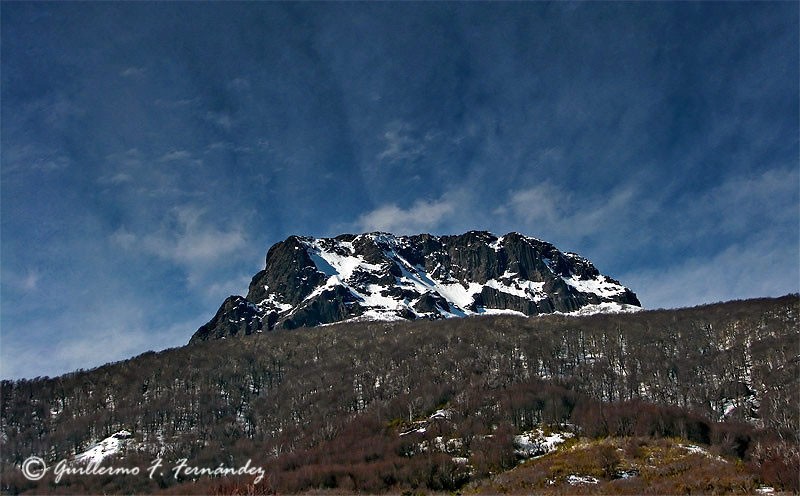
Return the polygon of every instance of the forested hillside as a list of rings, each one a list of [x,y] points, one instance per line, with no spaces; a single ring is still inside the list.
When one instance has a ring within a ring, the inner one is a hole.
[[[553,315],[531,318],[499,316],[434,321],[353,323],[273,332],[194,344],[62,376],[2,382],[2,490],[13,492],[28,490],[134,492],[165,490],[233,492],[242,481],[187,484],[182,480],[73,478],[55,486],[46,477],[38,485],[21,477],[18,467],[32,454],[52,462],[74,456],[123,428],[132,434],[117,462],[147,467],[155,455],[174,460],[187,457],[195,466],[244,463],[247,459],[269,468],[269,479],[249,491],[290,492],[326,487],[373,492],[391,489],[458,489],[517,464],[512,437],[540,426],[564,425],[579,436],[678,437],[714,447],[720,455],[741,459],[752,467],[752,480],[796,490],[797,481],[785,474],[796,456],[800,365],[797,294],[780,298],[739,301],[687,309],[579,317]],[[431,449],[436,438],[459,440],[447,449]]]

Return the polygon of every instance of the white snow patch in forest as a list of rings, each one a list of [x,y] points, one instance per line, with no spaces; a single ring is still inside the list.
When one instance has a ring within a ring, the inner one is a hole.
[[[714,455],[704,448],[696,445],[688,444],[681,444],[680,447],[684,449],[690,454],[699,454],[718,461],[728,462],[721,457]]]
[[[126,443],[133,435],[127,430],[122,430],[104,439],[88,450],[78,454],[74,457],[76,462],[86,462],[90,464],[98,464],[102,462],[104,458],[117,454]]]
[[[418,428],[412,429],[408,431],[400,433],[399,436],[405,436],[414,433],[420,434],[424,434],[427,430],[427,428],[425,427],[420,427]]]
[[[732,400],[728,400],[723,403],[723,417],[726,417],[730,415],[736,407],[736,403]]]
[[[590,476],[583,476],[571,474],[567,477],[566,481],[571,485],[594,484],[598,484],[598,479],[594,477]]]
[[[548,435],[540,428],[514,436],[515,453],[519,456],[528,458],[542,456],[555,450],[558,445],[562,444],[568,439],[574,437],[574,434],[570,432],[555,432]]]
[[[429,419],[450,419],[452,415],[452,411],[447,409],[440,409],[435,412],[429,416]]]

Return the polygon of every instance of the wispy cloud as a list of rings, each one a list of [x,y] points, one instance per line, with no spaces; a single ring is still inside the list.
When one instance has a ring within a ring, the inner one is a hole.
[[[234,123],[232,116],[226,112],[216,112],[210,111],[206,113],[206,119],[213,124],[217,125],[225,130],[230,130]]]
[[[228,87],[234,90],[244,92],[250,90],[251,86],[250,82],[249,82],[248,78],[242,77],[232,79],[228,84]]]
[[[114,185],[114,186],[132,182],[133,178],[130,174],[123,172],[119,172],[113,174],[101,176],[98,180],[99,183],[105,185]]]
[[[695,255],[683,262],[655,269],[641,269],[618,275],[623,283],[635,290],[645,308],[671,308],[692,306],[720,301],[787,294],[798,290],[798,259],[800,255],[796,246],[788,245],[781,240],[769,237],[731,245],[720,252]]]
[[[151,254],[187,267],[197,269],[231,254],[246,246],[246,237],[242,226],[237,226],[227,229],[221,229],[210,223],[204,222],[205,208],[192,205],[185,205],[171,209],[168,221],[157,231],[138,235],[121,228],[112,234],[111,240],[121,246],[127,248],[137,247]]]
[[[130,66],[120,71],[120,76],[127,78],[140,77],[144,76],[147,70],[141,67]]]
[[[236,277],[225,279],[218,279],[199,289],[203,292],[203,296],[212,302],[215,298],[218,302],[220,295],[244,294],[247,289],[252,278],[252,274],[242,274]]]
[[[159,107],[163,107],[171,109],[181,109],[195,107],[201,103],[201,99],[197,98],[184,98],[170,99],[158,98],[154,100],[154,104]]]
[[[124,212],[135,208],[140,216],[146,212],[148,216],[160,216],[163,206],[160,202],[165,201],[174,206],[176,199],[201,194],[192,185],[204,171],[204,160],[191,151],[183,149],[173,149],[163,152],[144,152],[137,148],[132,148],[125,151],[107,154],[100,174],[96,180],[97,184],[104,187],[127,186],[129,195],[114,196],[113,200]],[[193,168],[193,175],[187,179],[186,171],[176,166],[189,166]],[[156,202],[141,202],[141,196],[160,197]]]
[[[21,173],[46,173],[64,170],[68,168],[72,165],[72,161],[67,155],[54,150],[47,146],[35,146],[31,145],[13,146],[15,145],[8,146],[4,145],[0,156],[2,156],[2,176],[9,176]]]
[[[41,273],[38,269],[30,268],[20,273],[12,270],[5,269],[1,275],[3,284],[9,288],[26,293],[30,293],[35,292],[38,288],[41,277]]]
[[[511,191],[506,200],[492,212],[497,216],[505,218],[509,223],[518,225],[520,229],[527,230],[559,242],[575,246],[583,239],[614,231],[626,230],[632,223],[625,220],[631,217],[633,205],[637,204],[640,209],[648,203],[637,197],[635,188],[631,185],[622,185],[605,194],[577,195],[563,188],[548,182],[544,182],[534,187]]]
[[[424,154],[425,150],[424,140],[415,137],[412,129],[409,125],[398,121],[394,121],[389,124],[386,130],[383,134],[383,140],[385,147],[377,156],[377,160],[391,163],[395,162],[415,160]]]
[[[682,219],[673,219],[684,231],[699,230],[728,235],[748,235],[770,227],[792,223],[797,217],[800,200],[800,170],[794,167],[778,167],[751,174],[745,174],[728,177],[715,187],[703,193],[685,195],[674,208],[682,212]]]
[[[800,178],[798,170],[791,168],[776,168],[749,175],[730,176],[708,191],[687,193],[676,201],[652,192],[646,196],[633,184],[621,186],[603,196],[578,196],[550,183],[512,192],[495,213],[536,235],[540,235],[569,249],[586,250],[585,256],[617,266],[632,266],[631,258],[637,261],[626,274],[613,274],[639,293],[644,305],[666,307],[685,306],[728,299],[782,294],[796,290],[800,274],[800,240],[796,223]]]
[[[398,234],[407,234],[431,231],[441,226],[456,210],[457,204],[453,199],[443,198],[435,201],[417,200],[408,208],[401,208],[394,204],[383,205],[360,216],[355,224],[358,231],[386,231]]]
[[[189,160],[191,157],[191,153],[185,150],[174,150],[164,154],[160,157],[159,157],[158,161],[163,163],[167,162],[171,162]]]

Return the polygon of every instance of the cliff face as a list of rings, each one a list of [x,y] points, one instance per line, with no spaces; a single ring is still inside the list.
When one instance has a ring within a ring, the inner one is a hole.
[[[461,317],[474,314],[515,313],[530,315],[557,312],[633,311],[641,307],[636,295],[617,281],[599,273],[589,260],[572,253],[562,253],[550,243],[516,233],[499,237],[487,232],[472,231],[462,235],[437,237],[432,235],[396,236],[384,233],[350,234],[321,239],[293,236],[276,244],[268,251],[265,268],[253,277],[246,297],[232,296],[227,299],[212,320],[197,331],[190,342],[265,331],[275,328],[296,328],[356,319],[385,320]]]

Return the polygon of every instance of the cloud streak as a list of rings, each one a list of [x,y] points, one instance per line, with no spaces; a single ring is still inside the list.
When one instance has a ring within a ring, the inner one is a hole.
[[[205,266],[237,252],[246,246],[247,238],[242,226],[234,226],[228,229],[221,229],[204,221],[206,208],[189,205],[173,208],[166,223],[157,231],[138,235],[129,232],[123,228],[113,233],[111,237],[113,242],[127,249],[138,249],[193,270],[201,269]]]
[[[451,218],[457,207],[456,201],[449,199],[430,200],[417,200],[408,208],[401,208],[394,204],[389,204],[381,206],[360,216],[355,223],[355,229],[360,232],[383,231],[399,234],[411,234],[434,230],[438,230],[443,224]]]

